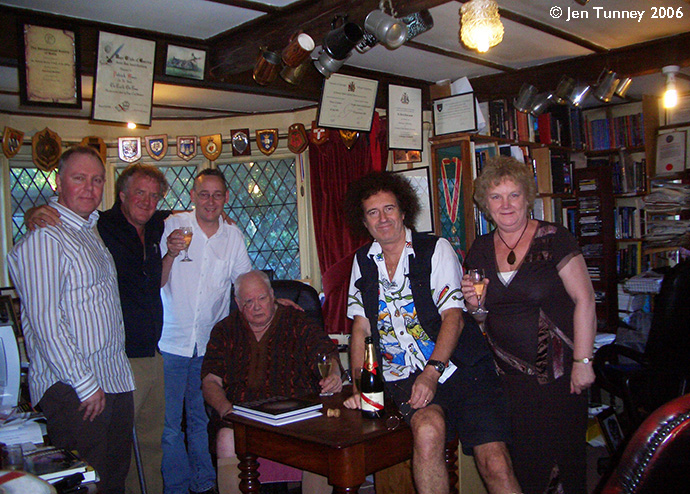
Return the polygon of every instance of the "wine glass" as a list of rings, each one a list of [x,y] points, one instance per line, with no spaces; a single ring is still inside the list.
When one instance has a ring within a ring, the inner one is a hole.
[[[483,294],[485,287],[484,281],[485,275],[483,269],[470,269],[468,272],[469,277],[474,286],[477,297],[478,305],[477,309],[471,312],[478,319],[483,321],[488,313],[488,310],[482,307]]]
[[[319,354],[317,357],[317,363],[320,374],[324,380],[329,374],[333,363],[331,358],[329,354]],[[334,394],[331,392],[321,392],[319,396],[330,396]]]
[[[193,260],[189,258],[188,253],[189,247],[191,243],[193,234],[193,230],[191,226],[180,227],[180,231],[181,231],[184,237],[185,245],[185,255],[181,262],[190,262]]]

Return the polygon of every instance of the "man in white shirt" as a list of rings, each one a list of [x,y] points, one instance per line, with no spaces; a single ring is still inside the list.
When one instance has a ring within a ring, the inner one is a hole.
[[[162,247],[163,269],[161,294],[164,308],[163,330],[159,345],[164,361],[166,411],[162,443],[163,453],[162,469],[165,494],[180,494],[214,492],[216,475],[209,452],[207,426],[208,422],[201,390],[201,368],[211,330],[216,323],[228,315],[232,282],[240,275],[252,269],[242,233],[237,226],[224,223],[220,217],[229,194],[224,176],[216,169],[205,169],[197,175],[191,195],[195,211],[173,215],[167,219],[164,234],[168,244]],[[190,262],[183,262],[184,255],[179,255],[185,246],[181,227],[192,227],[193,235],[187,252]],[[181,427],[183,404],[186,412],[186,439]]]
[[[46,417],[49,437],[54,445],[76,451],[100,474],[99,493],[123,493],[129,466],[132,436],[134,379],[125,352],[125,337],[114,260],[95,229],[105,181],[105,170],[99,154],[92,147],[78,146],[66,151],[60,159],[56,181],[59,196],[50,203],[61,215],[62,224],[33,231],[19,241],[8,256],[9,269],[22,301],[22,323],[30,360],[29,381],[32,402],[39,405]]]

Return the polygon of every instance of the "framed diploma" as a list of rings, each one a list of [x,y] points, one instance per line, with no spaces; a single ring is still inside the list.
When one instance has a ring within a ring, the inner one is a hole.
[[[146,40],[104,32],[100,32],[99,37],[94,84],[94,94],[92,108],[92,119],[113,122],[132,123],[148,126],[151,122],[155,45],[155,41]]]
[[[318,126],[349,130],[370,132],[371,128],[377,93],[378,81],[357,77],[338,74],[332,74],[330,78],[324,80],[323,90],[318,113]]]
[[[425,233],[430,233],[434,231],[431,184],[429,167],[421,167],[404,170],[391,172],[404,176],[409,181],[417,195],[420,203],[420,210],[415,222],[415,228],[418,232]]]
[[[473,91],[449,97],[435,100],[433,102],[433,111],[435,135],[442,135],[460,132],[473,132],[477,130],[477,117]]]
[[[418,88],[405,87],[389,84],[388,89],[388,111],[389,133],[389,149],[422,150],[422,91]]]
[[[60,107],[80,109],[82,107],[81,90],[80,63],[78,50],[79,40],[78,32],[57,27],[50,27],[42,25],[24,24],[20,28],[19,72],[20,104],[26,105]]]

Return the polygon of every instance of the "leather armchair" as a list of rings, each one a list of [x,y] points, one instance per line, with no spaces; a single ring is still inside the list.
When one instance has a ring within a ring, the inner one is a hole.
[[[609,476],[604,479],[595,491],[599,494],[675,494],[687,491],[690,484],[690,393],[663,405],[651,414],[635,432],[629,441],[618,463]]]
[[[596,352],[594,360],[594,369],[599,386],[613,395],[621,398],[624,406],[625,429],[629,433],[635,430],[648,414],[666,402],[685,393],[690,375],[690,261],[684,261],[668,271],[663,280],[660,292],[655,299],[653,318],[646,347],[643,353],[615,343],[603,346]]]

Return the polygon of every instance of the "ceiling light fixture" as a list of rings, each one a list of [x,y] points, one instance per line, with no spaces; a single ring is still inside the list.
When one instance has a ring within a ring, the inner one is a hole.
[[[463,4],[460,10],[461,19],[460,40],[467,47],[471,49],[475,49],[481,53],[487,52],[492,47],[497,45],[503,40],[504,28],[499,15],[497,3],[493,0],[473,0]]]
[[[680,67],[676,65],[671,65],[662,67],[662,73],[666,75],[665,91],[663,97],[663,104],[664,108],[673,108],[677,105],[678,99],[678,95],[676,87],[676,75],[679,71]]]

